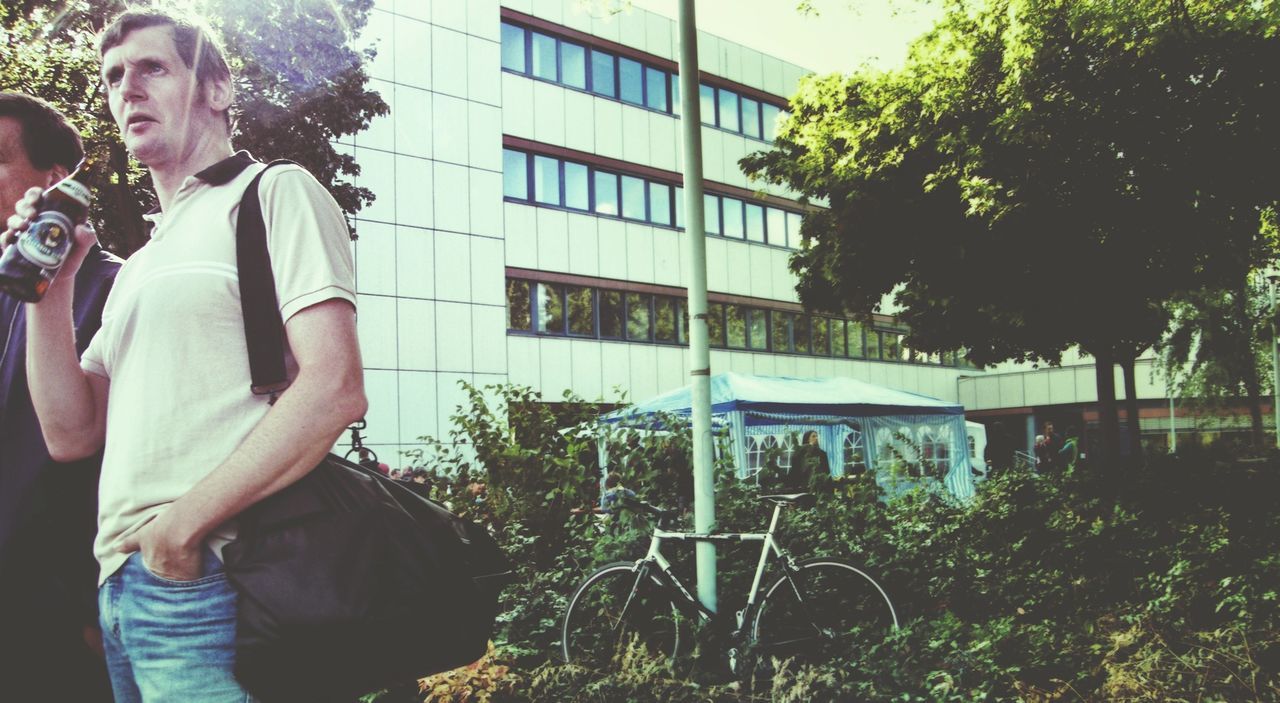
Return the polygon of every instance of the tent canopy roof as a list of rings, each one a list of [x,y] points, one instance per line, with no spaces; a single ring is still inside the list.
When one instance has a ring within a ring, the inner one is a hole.
[[[963,409],[961,405],[914,393],[891,389],[850,378],[806,378],[759,376],[725,372],[711,377],[711,401],[713,414],[737,411],[858,417],[873,415],[963,415]],[[691,386],[686,386],[605,415],[607,421],[616,422],[636,417],[664,413],[688,416],[691,411]]]

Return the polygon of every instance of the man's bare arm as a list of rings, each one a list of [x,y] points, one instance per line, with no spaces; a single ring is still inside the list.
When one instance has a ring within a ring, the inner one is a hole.
[[[320,461],[348,425],[362,417],[367,409],[354,311],[348,302],[334,299],[309,307],[294,315],[286,325],[286,334],[299,366],[298,377],[231,456],[156,518],[120,545],[121,552],[142,551],[147,566],[159,576],[186,581],[200,576],[200,546],[211,531],[256,502],[300,479]]]

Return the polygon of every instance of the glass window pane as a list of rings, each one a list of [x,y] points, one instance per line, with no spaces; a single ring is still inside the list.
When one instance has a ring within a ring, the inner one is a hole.
[[[847,344],[848,356],[852,358],[863,358],[866,354],[863,338],[863,329],[861,325],[853,322],[847,322]]]
[[[732,198],[722,198],[723,204],[723,234],[725,237],[741,239],[744,235],[742,201]]]
[[[602,290],[599,295],[600,317],[600,336],[604,338],[622,338],[624,334],[624,319],[625,315],[622,292],[616,291]]]
[[[875,330],[866,330],[865,345],[866,358],[871,359],[881,359],[880,348],[880,333]]]
[[[700,85],[700,118],[702,123],[715,126],[716,122],[716,106],[714,88],[706,85]]]
[[[708,303],[708,317],[707,322],[709,346],[718,347],[725,347],[724,314],[724,306],[719,303]]]
[[[900,352],[899,345],[899,336],[885,331],[882,335],[882,352],[881,356],[883,360],[898,361]]]
[[[767,316],[766,311],[758,309],[749,309],[748,328],[748,346],[753,349],[766,349],[768,344],[767,325]]]
[[[589,172],[587,166],[575,163],[564,162],[564,171],[565,206],[585,210],[589,210],[589,189],[588,182]]]
[[[775,352],[787,352],[791,351],[790,339],[791,327],[791,321],[795,314],[773,310],[770,314],[772,318],[772,344],[771,349]]]
[[[767,229],[767,243],[780,246],[787,246],[785,211],[772,207],[767,209],[766,219]]]
[[[561,287],[556,285],[540,283],[536,285],[538,290],[537,331],[541,333],[564,334],[565,328],[565,319]]]
[[[646,218],[645,205],[645,182],[640,178],[629,176],[621,176],[622,190],[622,215],[627,218],[642,220]]]
[[[555,159],[539,155],[534,157],[534,171],[535,199],[539,202],[554,205],[561,205],[559,171],[559,162]]]
[[[667,185],[649,182],[649,195],[650,221],[659,225],[671,225],[671,187]]]
[[[830,320],[830,331],[832,346],[832,355],[838,357],[843,357],[847,355],[847,350],[845,333],[846,329],[846,322],[843,320]]]
[[[953,352],[942,352],[940,355],[940,361],[941,365],[946,366],[952,366],[954,363]]]
[[[522,73],[526,72],[525,48],[526,34],[525,29],[512,25],[503,23],[501,27],[501,59],[503,68]]]
[[[802,219],[800,214],[791,212],[787,212],[787,246],[794,249],[799,248],[801,243],[801,229]]]
[[[745,206],[745,223],[746,237],[749,241],[764,242],[765,238],[764,210],[761,206],[748,203]]]
[[[793,332],[792,337],[794,349],[797,353],[809,353],[810,347],[810,316],[802,314],[797,314],[792,318],[793,326]]]
[[[562,41],[560,45],[561,73],[561,82],[569,86],[582,89],[586,89],[586,73],[585,50],[582,46]]]
[[[524,200],[528,199],[527,155],[521,152],[504,149],[503,158],[503,174],[504,196]]]
[[[592,86],[592,92],[610,97],[616,97],[615,74],[615,59],[612,55],[592,49],[591,54]]]
[[[530,291],[530,285],[528,281],[509,279],[507,283],[507,323],[510,330],[532,331]]]
[[[552,37],[535,32],[532,32],[532,76],[553,81],[557,80],[556,40]]]
[[[719,197],[717,196],[704,193],[704,225],[705,233],[719,235],[721,232],[720,226]]]
[[[620,96],[622,100],[640,105],[644,105],[643,82],[643,65],[633,60],[625,58],[619,58],[619,72]]]
[[[675,226],[678,228],[684,228],[684,212],[686,206],[684,202],[683,188],[676,185],[673,200],[673,207],[675,215]]]
[[[738,94],[724,89],[718,89],[718,111],[719,127],[736,132],[740,130],[738,109],[739,105]]]
[[[646,341],[650,339],[650,304],[651,296],[643,294],[630,293],[626,294],[627,302],[627,338],[631,340],[639,340]]]
[[[781,111],[778,107],[764,102],[761,107],[762,126],[763,132],[762,136],[764,140],[772,142],[776,139],[776,125]]]
[[[618,202],[618,178],[616,174],[597,171],[594,174],[595,200],[595,212],[602,214],[615,216],[619,215]]]
[[[742,306],[734,305],[726,305],[726,314],[727,347],[737,349],[746,349],[746,332],[747,326],[746,311]]]
[[[830,354],[830,341],[828,323],[828,319],[821,317],[812,317],[812,353],[825,356]]]
[[[566,294],[568,309],[568,317],[569,333],[573,335],[590,336],[595,336],[593,289],[589,287],[568,286],[566,290]]]
[[[677,116],[681,114],[681,109],[680,86],[678,74],[670,74],[670,90],[672,106],[671,113]]]
[[[655,315],[654,324],[656,341],[673,343],[677,341],[677,329],[676,302],[673,298],[665,297],[656,297],[655,302]]]
[[[746,135],[758,139],[761,137],[760,119],[760,103],[755,100],[749,98],[743,97],[741,102],[742,120],[742,132]]]
[[[645,67],[645,78],[647,86],[646,97],[647,107],[664,112],[668,112],[667,86],[668,82],[666,73],[657,69]]]
[[[689,336],[689,326],[690,322],[686,300],[677,300],[679,311],[679,317],[682,321],[679,331],[679,343],[684,344],[688,344]]]

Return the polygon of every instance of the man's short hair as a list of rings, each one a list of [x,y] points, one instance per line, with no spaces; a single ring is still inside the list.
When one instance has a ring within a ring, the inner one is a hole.
[[[22,145],[28,159],[37,170],[48,170],[59,164],[69,172],[74,171],[84,156],[84,151],[80,135],[63,114],[44,100],[20,93],[0,92],[0,116],[14,119],[20,124]]]
[[[155,8],[126,10],[116,17],[99,35],[98,50],[101,59],[109,50],[122,44],[129,33],[152,27],[170,27],[175,48],[187,68],[194,68],[198,84],[203,85],[212,80],[232,80],[232,74],[217,36],[210,27],[193,16],[165,9]],[[228,127],[232,126],[229,110],[226,114]]]

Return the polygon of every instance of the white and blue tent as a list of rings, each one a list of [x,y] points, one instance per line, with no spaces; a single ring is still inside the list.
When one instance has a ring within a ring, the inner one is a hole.
[[[711,395],[713,426],[727,427],[734,464],[740,476],[747,477],[759,470],[771,449],[780,448],[787,462],[794,442],[808,430],[818,431],[820,445],[827,453],[833,475],[839,476],[856,463],[873,470],[878,481],[893,493],[903,487],[902,466],[930,464],[949,492],[959,498],[970,498],[975,492],[962,405],[918,394],[891,389],[850,378],[803,378],[756,376],[728,372],[711,377]],[[691,414],[691,388],[686,386],[604,415],[604,422],[651,430],[655,416],[668,415],[687,417]]]

